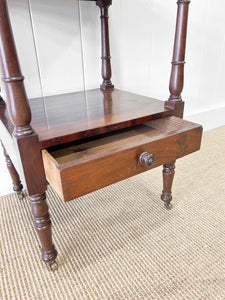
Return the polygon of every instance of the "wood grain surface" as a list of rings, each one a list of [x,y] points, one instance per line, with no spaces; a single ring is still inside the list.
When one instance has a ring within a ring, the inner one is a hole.
[[[39,136],[41,147],[44,148],[69,142],[79,139],[96,135],[143,123],[157,118],[171,115],[173,110],[164,107],[164,102],[159,100],[130,93],[118,90],[104,92],[99,89],[79,92],[68,94],[52,96],[42,99],[32,99],[30,102],[32,113],[32,126]]]
[[[42,151],[46,176],[48,181],[63,200],[68,201],[108,185],[174,160],[200,149],[202,126],[174,117],[169,117],[162,120],[153,121],[146,124],[137,126],[133,128],[110,134],[98,139],[92,140],[88,140],[83,143],[76,143],[67,147],[50,149],[49,151],[45,150]],[[156,158],[155,164],[151,167],[147,167],[140,164],[139,159],[140,155],[146,151],[154,154]]]

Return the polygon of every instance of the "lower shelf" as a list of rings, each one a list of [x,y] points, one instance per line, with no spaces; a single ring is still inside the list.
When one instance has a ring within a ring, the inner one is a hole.
[[[152,121],[145,124],[136,126],[132,128],[108,134],[94,139],[72,144],[62,147],[49,150],[42,150],[44,164],[47,180],[63,200],[68,201],[106,186],[166,163],[170,162],[195,151],[200,148],[202,129],[200,125],[192,123],[176,117],[168,117],[163,119]]]

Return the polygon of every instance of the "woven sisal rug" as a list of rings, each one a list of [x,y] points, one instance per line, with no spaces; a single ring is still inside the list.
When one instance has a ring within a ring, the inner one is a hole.
[[[38,241],[32,225],[29,203],[27,199],[21,201],[13,194],[0,198],[0,299],[218,299],[225,299],[225,137],[225,126],[204,134],[202,150],[178,161],[176,165],[176,172],[173,189],[174,208],[170,211],[165,210],[159,196],[162,188],[161,167],[64,204],[50,188],[48,192],[48,197],[53,226],[55,244],[59,253],[58,260],[59,270],[54,273],[50,272],[41,261]]]

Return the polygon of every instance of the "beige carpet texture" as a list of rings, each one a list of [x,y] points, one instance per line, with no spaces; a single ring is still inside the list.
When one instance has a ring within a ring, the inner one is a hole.
[[[67,203],[63,203],[51,189],[48,190],[48,201],[52,218],[54,242],[58,252],[59,271],[50,272],[40,258],[40,249],[32,221],[29,203],[27,199],[20,200],[13,194],[0,198],[0,299],[196,299],[225,299],[225,127],[221,127],[204,134],[201,150],[177,161],[173,190],[173,209],[169,211],[165,209],[160,197],[162,186],[162,167],[144,173]]]

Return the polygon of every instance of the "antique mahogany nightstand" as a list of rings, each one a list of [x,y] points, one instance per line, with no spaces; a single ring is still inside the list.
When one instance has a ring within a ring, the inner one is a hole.
[[[45,100],[50,108],[48,116],[49,121],[47,126],[44,121],[44,112],[39,100],[27,99],[23,82],[24,78],[21,73],[9,17],[6,0],[0,0],[0,52],[1,70],[6,93],[6,103],[1,97],[0,104],[0,135],[8,168],[13,180],[13,189],[21,197],[24,184],[26,187],[30,203],[35,227],[42,246],[42,259],[54,270],[57,266],[56,261],[57,252],[52,242],[51,223],[45,192],[48,182],[64,201],[68,201],[129,177],[159,166],[163,164],[163,191],[161,197],[166,207],[170,208],[171,198],[171,189],[174,173],[176,159],[198,150],[201,142],[202,130],[201,126],[182,119],[184,104],[181,97],[183,86],[185,49],[189,0],[178,0],[178,6],[175,38],[170,85],[170,96],[166,102],[115,89],[111,81],[111,71],[108,20],[108,9],[113,0],[97,0],[96,4],[100,7],[101,17],[102,59],[102,73],[103,81],[99,89],[47,97]]]

